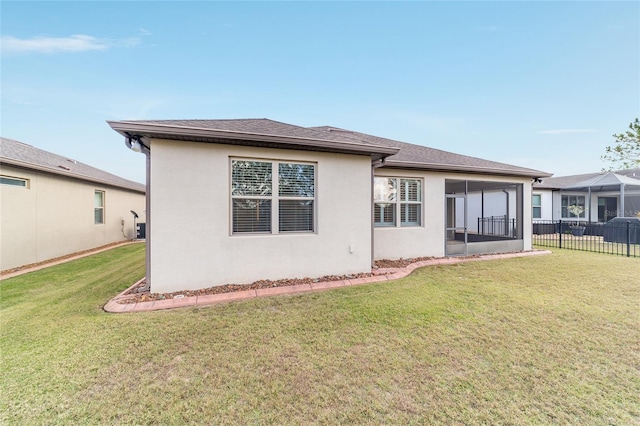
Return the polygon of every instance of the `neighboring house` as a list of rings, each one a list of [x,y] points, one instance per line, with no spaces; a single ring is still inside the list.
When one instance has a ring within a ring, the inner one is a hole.
[[[534,184],[532,199],[533,221],[564,220],[604,223],[615,217],[635,217],[640,211],[640,168],[608,172],[604,172],[549,178],[540,183]],[[572,205],[579,206],[578,211],[572,211]]]
[[[112,121],[108,124],[124,137],[128,147],[146,154],[148,187],[147,212],[147,277],[153,292],[168,292],[235,283],[250,283],[257,280],[352,274],[371,271],[372,260],[520,251],[531,249],[531,181],[551,175],[544,172],[475,158],[332,127],[306,128],[264,119],[190,120]]]
[[[0,151],[0,241],[0,271],[39,262],[135,237],[133,209],[139,216],[138,221],[144,221],[145,199],[145,186],[119,177],[63,156],[57,155],[11,139],[1,138]]]

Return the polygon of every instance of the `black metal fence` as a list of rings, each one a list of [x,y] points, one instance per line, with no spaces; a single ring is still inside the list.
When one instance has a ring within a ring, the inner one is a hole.
[[[533,223],[532,241],[533,245],[611,254],[632,257],[640,257],[640,221],[634,218],[617,218],[606,223],[563,221],[537,221]]]
[[[483,218],[479,217],[477,218],[478,233],[482,235],[501,236],[515,238],[516,234],[516,223],[515,219],[509,219],[505,216],[492,216]]]

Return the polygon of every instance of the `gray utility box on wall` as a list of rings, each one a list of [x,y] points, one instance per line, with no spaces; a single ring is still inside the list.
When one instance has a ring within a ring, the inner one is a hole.
[[[137,223],[136,226],[136,238],[139,239],[145,239],[146,237],[146,223]]]
[[[603,238],[605,242],[627,243],[634,244],[640,244],[640,218],[636,217],[616,217],[607,222],[604,226]]]

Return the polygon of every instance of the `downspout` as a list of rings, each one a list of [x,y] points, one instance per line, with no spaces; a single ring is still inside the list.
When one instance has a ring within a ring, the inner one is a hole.
[[[589,186],[588,189],[588,222],[591,223],[592,221],[592,195],[591,186]]]
[[[374,181],[375,175],[374,171],[378,168],[384,166],[386,161],[386,157],[382,157],[384,158],[378,160],[372,161],[371,170],[371,256],[371,269],[375,268],[375,252],[374,254],[375,246],[374,241],[375,225],[374,227],[375,219],[375,211],[374,188]]]
[[[510,201],[509,192],[503,188],[502,192],[506,195],[506,211],[504,235],[506,236],[510,236],[511,234],[510,219]]]
[[[145,268],[146,286],[150,288],[151,282],[151,235],[150,231],[151,225],[151,205],[150,196],[151,192],[150,179],[150,167],[151,163],[150,152],[150,145],[144,143],[143,138],[139,136],[130,135],[124,140],[127,147],[136,152],[143,153],[146,157],[146,170],[145,177],[146,181],[145,208],[146,209],[145,216],[146,225],[145,226]]]
[[[481,190],[481,234],[485,236],[485,199],[484,186]]]
[[[150,149],[149,147],[144,151],[146,158],[146,193],[145,206],[146,210],[145,215],[145,219],[146,223],[145,228],[145,257],[146,259],[145,264],[146,286],[151,290],[151,192],[150,169],[151,164]]]
[[[625,206],[625,200],[624,202],[625,194],[625,184],[621,182],[620,187],[620,212],[622,213],[617,216],[620,217],[626,217]]]

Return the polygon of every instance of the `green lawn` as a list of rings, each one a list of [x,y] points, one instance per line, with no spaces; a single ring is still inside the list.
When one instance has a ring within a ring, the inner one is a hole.
[[[1,282],[0,318],[1,326],[0,424],[423,424],[640,424],[640,259],[558,250],[553,255],[425,268],[402,280],[300,295],[257,299],[214,306],[132,314],[104,314],[102,304],[144,275],[144,245],[131,245]]]

